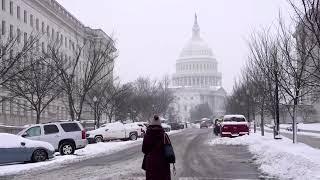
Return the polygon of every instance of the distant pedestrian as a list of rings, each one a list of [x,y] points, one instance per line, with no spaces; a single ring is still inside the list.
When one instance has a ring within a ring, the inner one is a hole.
[[[142,164],[142,168],[146,171],[146,180],[171,180],[170,165],[171,162],[166,159],[165,152],[165,145],[168,141],[171,144],[169,137],[166,135],[164,130],[161,125],[161,120],[160,122],[159,116],[155,115],[147,129],[146,133],[144,137],[142,148],[142,152],[144,153],[144,159]]]

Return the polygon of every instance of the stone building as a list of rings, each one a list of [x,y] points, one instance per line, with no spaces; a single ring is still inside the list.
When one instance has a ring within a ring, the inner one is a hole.
[[[95,40],[108,41],[112,39],[101,29],[92,29],[83,24],[55,0],[0,0],[0,40],[3,41],[7,39],[11,36],[20,36],[22,43],[27,40],[30,36],[41,34],[41,39],[37,44],[41,49],[45,51],[50,41],[54,39],[60,41],[62,54],[63,59],[70,60],[76,47],[82,44],[87,40]],[[4,101],[0,103],[0,124],[15,125],[21,125],[35,123],[35,113],[23,109],[12,103]],[[63,98],[50,104],[49,106],[42,115],[42,122],[50,121],[60,119],[69,119],[67,104]],[[87,118],[91,118],[92,112],[87,108],[84,109]],[[81,70],[84,66],[83,59],[80,59],[80,67],[78,71],[78,75],[81,75]],[[0,96],[2,97],[6,96],[6,92],[0,89]]]
[[[218,116],[224,114],[225,110],[224,107],[226,92],[222,86],[222,74],[218,70],[218,63],[213,54],[212,50],[200,36],[200,28],[198,24],[197,15],[195,18],[192,33],[192,37],[183,49],[179,57],[176,62],[176,72],[172,78],[172,89],[176,97],[176,100],[174,104],[174,108],[178,114],[180,121],[190,121],[190,110],[200,104],[208,103],[214,115]]]

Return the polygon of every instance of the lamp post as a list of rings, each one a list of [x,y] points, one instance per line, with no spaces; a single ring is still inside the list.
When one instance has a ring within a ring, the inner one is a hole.
[[[95,130],[98,126],[97,119],[97,100],[98,100],[96,96],[93,97],[94,107],[94,120]]]

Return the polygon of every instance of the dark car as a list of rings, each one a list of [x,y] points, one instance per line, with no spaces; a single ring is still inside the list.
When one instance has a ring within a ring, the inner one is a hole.
[[[21,162],[37,162],[44,161],[46,160],[54,157],[54,153],[55,151],[54,147],[50,144],[46,142],[31,140],[16,135],[4,133],[0,133],[0,164],[12,163]]]
[[[169,122],[171,123],[166,123],[171,126],[171,130],[177,130],[181,129],[179,123],[173,122]]]
[[[206,121],[204,121],[200,123],[200,128],[208,128],[209,127]]]

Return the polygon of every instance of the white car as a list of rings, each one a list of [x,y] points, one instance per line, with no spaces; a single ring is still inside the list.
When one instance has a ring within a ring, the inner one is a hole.
[[[133,122],[135,123],[131,123],[129,124],[133,124],[137,126],[138,126],[139,133],[139,137],[143,137],[145,134],[147,130],[147,127],[145,126],[146,122]]]
[[[59,151],[61,155],[65,155],[74,154],[75,150],[83,148],[88,144],[86,137],[86,133],[84,129],[80,123],[75,121],[64,121],[60,122],[57,122],[41,124],[36,124],[30,126],[18,133],[18,135],[28,139],[42,141],[50,143],[54,147],[55,151]]]
[[[126,125],[120,122],[116,122],[114,123],[110,123],[102,125],[103,126],[95,130],[90,131],[86,132],[88,133],[87,139],[91,142],[101,142],[109,140],[126,140],[128,139],[133,140],[137,140],[139,132],[138,134],[138,131],[137,126]]]
[[[16,135],[4,133],[0,133],[0,164],[12,163],[17,162],[37,162],[44,161],[46,160],[54,157],[54,149],[52,145],[46,142],[36,141],[27,139]]]
[[[170,132],[171,130],[171,126],[165,123],[161,123],[161,125],[165,132]]]

